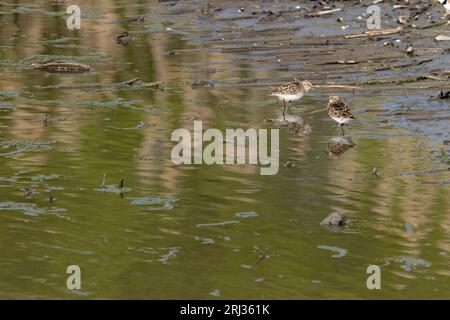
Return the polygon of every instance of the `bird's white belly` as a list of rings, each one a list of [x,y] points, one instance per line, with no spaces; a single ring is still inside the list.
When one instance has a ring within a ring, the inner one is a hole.
[[[346,124],[352,119],[346,118],[341,118],[333,117],[331,116],[332,119],[340,124]]]
[[[281,100],[285,100],[287,102],[295,101],[301,99],[303,95],[303,93],[298,93],[300,94],[277,94],[277,97]]]

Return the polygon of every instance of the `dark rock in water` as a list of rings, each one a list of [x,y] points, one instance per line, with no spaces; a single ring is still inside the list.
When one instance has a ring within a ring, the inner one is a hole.
[[[412,46],[410,46],[405,50],[407,51],[405,51],[407,55],[412,56],[414,55],[414,50]]]
[[[338,212],[333,212],[324,219],[320,224],[320,225],[325,226],[345,226],[348,222],[348,221],[345,214]]]
[[[90,66],[78,62],[64,61],[54,61],[42,64],[38,63],[34,63],[30,65],[33,69],[56,73],[81,73],[90,71]]]
[[[125,31],[116,37],[116,39],[117,43],[122,45],[126,45],[130,44],[133,40],[133,36],[129,34],[129,33]]]
[[[450,98],[450,91],[444,92],[445,91],[440,91],[438,97],[440,99],[445,99]]]
[[[289,169],[294,168],[296,165],[290,161],[288,161],[285,163],[285,167]]]

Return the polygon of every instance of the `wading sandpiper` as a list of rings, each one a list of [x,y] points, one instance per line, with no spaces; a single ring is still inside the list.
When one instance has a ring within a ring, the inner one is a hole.
[[[290,103],[290,102],[298,100],[302,98],[313,86],[308,80],[300,81],[294,77],[294,80],[288,83],[282,85],[276,88],[274,88],[270,91],[270,95],[278,97],[278,99],[283,101],[283,120],[286,121],[285,112],[286,114],[286,102]]]
[[[338,128],[339,129],[340,128],[343,133],[343,129],[342,127],[345,123],[348,127],[349,122],[354,119],[354,117],[351,112],[348,106],[345,102],[341,101],[339,97],[337,96],[330,96],[329,99],[328,109],[328,113],[333,120],[339,123]]]

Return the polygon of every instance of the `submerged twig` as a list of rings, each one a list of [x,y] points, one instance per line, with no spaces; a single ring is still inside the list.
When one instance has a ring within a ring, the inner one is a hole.
[[[100,188],[106,188],[106,174],[103,175],[103,180],[101,185]]]
[[[127,81],[118,83],[112,83],[108,84],[100,83],[73,84],[65,85],[65,84],[46,86],[35,86],[35,88],[40,89],[94,89],[115,88],[119,89],[124,88],[152,88],[163,89],[164,85],[164,81],[150,82],[146,83],[141,81],[137,78],[134,78]]]
[[[394,34],[398,33],[402,31],[402,27],[396,27],[398,28],[388,29],[384,29],[378,30],[368,31],[361,33],[348,35],[344,36],[345,39],[356,38],[365,37],[378,36]]]
[[[343,9],[341,8],[337,8],[335,9],[326,10],[315,12],[313,12],[306,14],[306,17],[317,17],[330,14],[341,11]]]
[[[56,73],[81,73],[90,71],[90,66],[82,63],[69,61],[50,61],[52,62],[42,63],[43,64],[37,63],[32,63],[31,66],[32,69]]]

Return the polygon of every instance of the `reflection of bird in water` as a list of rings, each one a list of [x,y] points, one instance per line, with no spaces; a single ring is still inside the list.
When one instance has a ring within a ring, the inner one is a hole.
[[[289,122],[287,128],[287,132],[294,134],[307,135],[308,135],[311,133],[312,129],[310,125],[304,123],[303,119],[299,118],[299,120],[294,122]]]
[[[128,34],[130,33],[126,31],[116,37],[116,40],[118,44],[126,45],[130,44],[133,40],[133,39],[132,35]]]
[[[450,1],[448,0],[438,0],[444,7],[446,11],[446,14],[449,15],[450,15]]]
[[[354,118],[348,106],[345,102],[341,101],[339,97],[337,96],[330,96],[329,99],[328,109],[328,113],[332,119],[339,123],[338,128],[338,129],[341,128],[343,135],[344,133],[342,127],[342,125],[346,124],[348,126],[349,121],[353,120]]]
[[[300,81],[294,77],[294,80],[271,90],[269,95],[278,97],[278,99],[283,101],[283,120],[286,121],[285,112],[286,114],[286,102],[290,102],[295,101],[300,99],[312,88],[312,84],[308,80]],[[290,109],[289,112],[290,114]]]
[[[355,145],[350,137],[332,137],[328,144],[328,157],[331,159],[336,159],[341,155],[349,150],[355,146]]]
[[[295,133],[295,134],[299,132],[302,127],[303,123],[297,122],[290,122],[287,128],[288,132]]]

